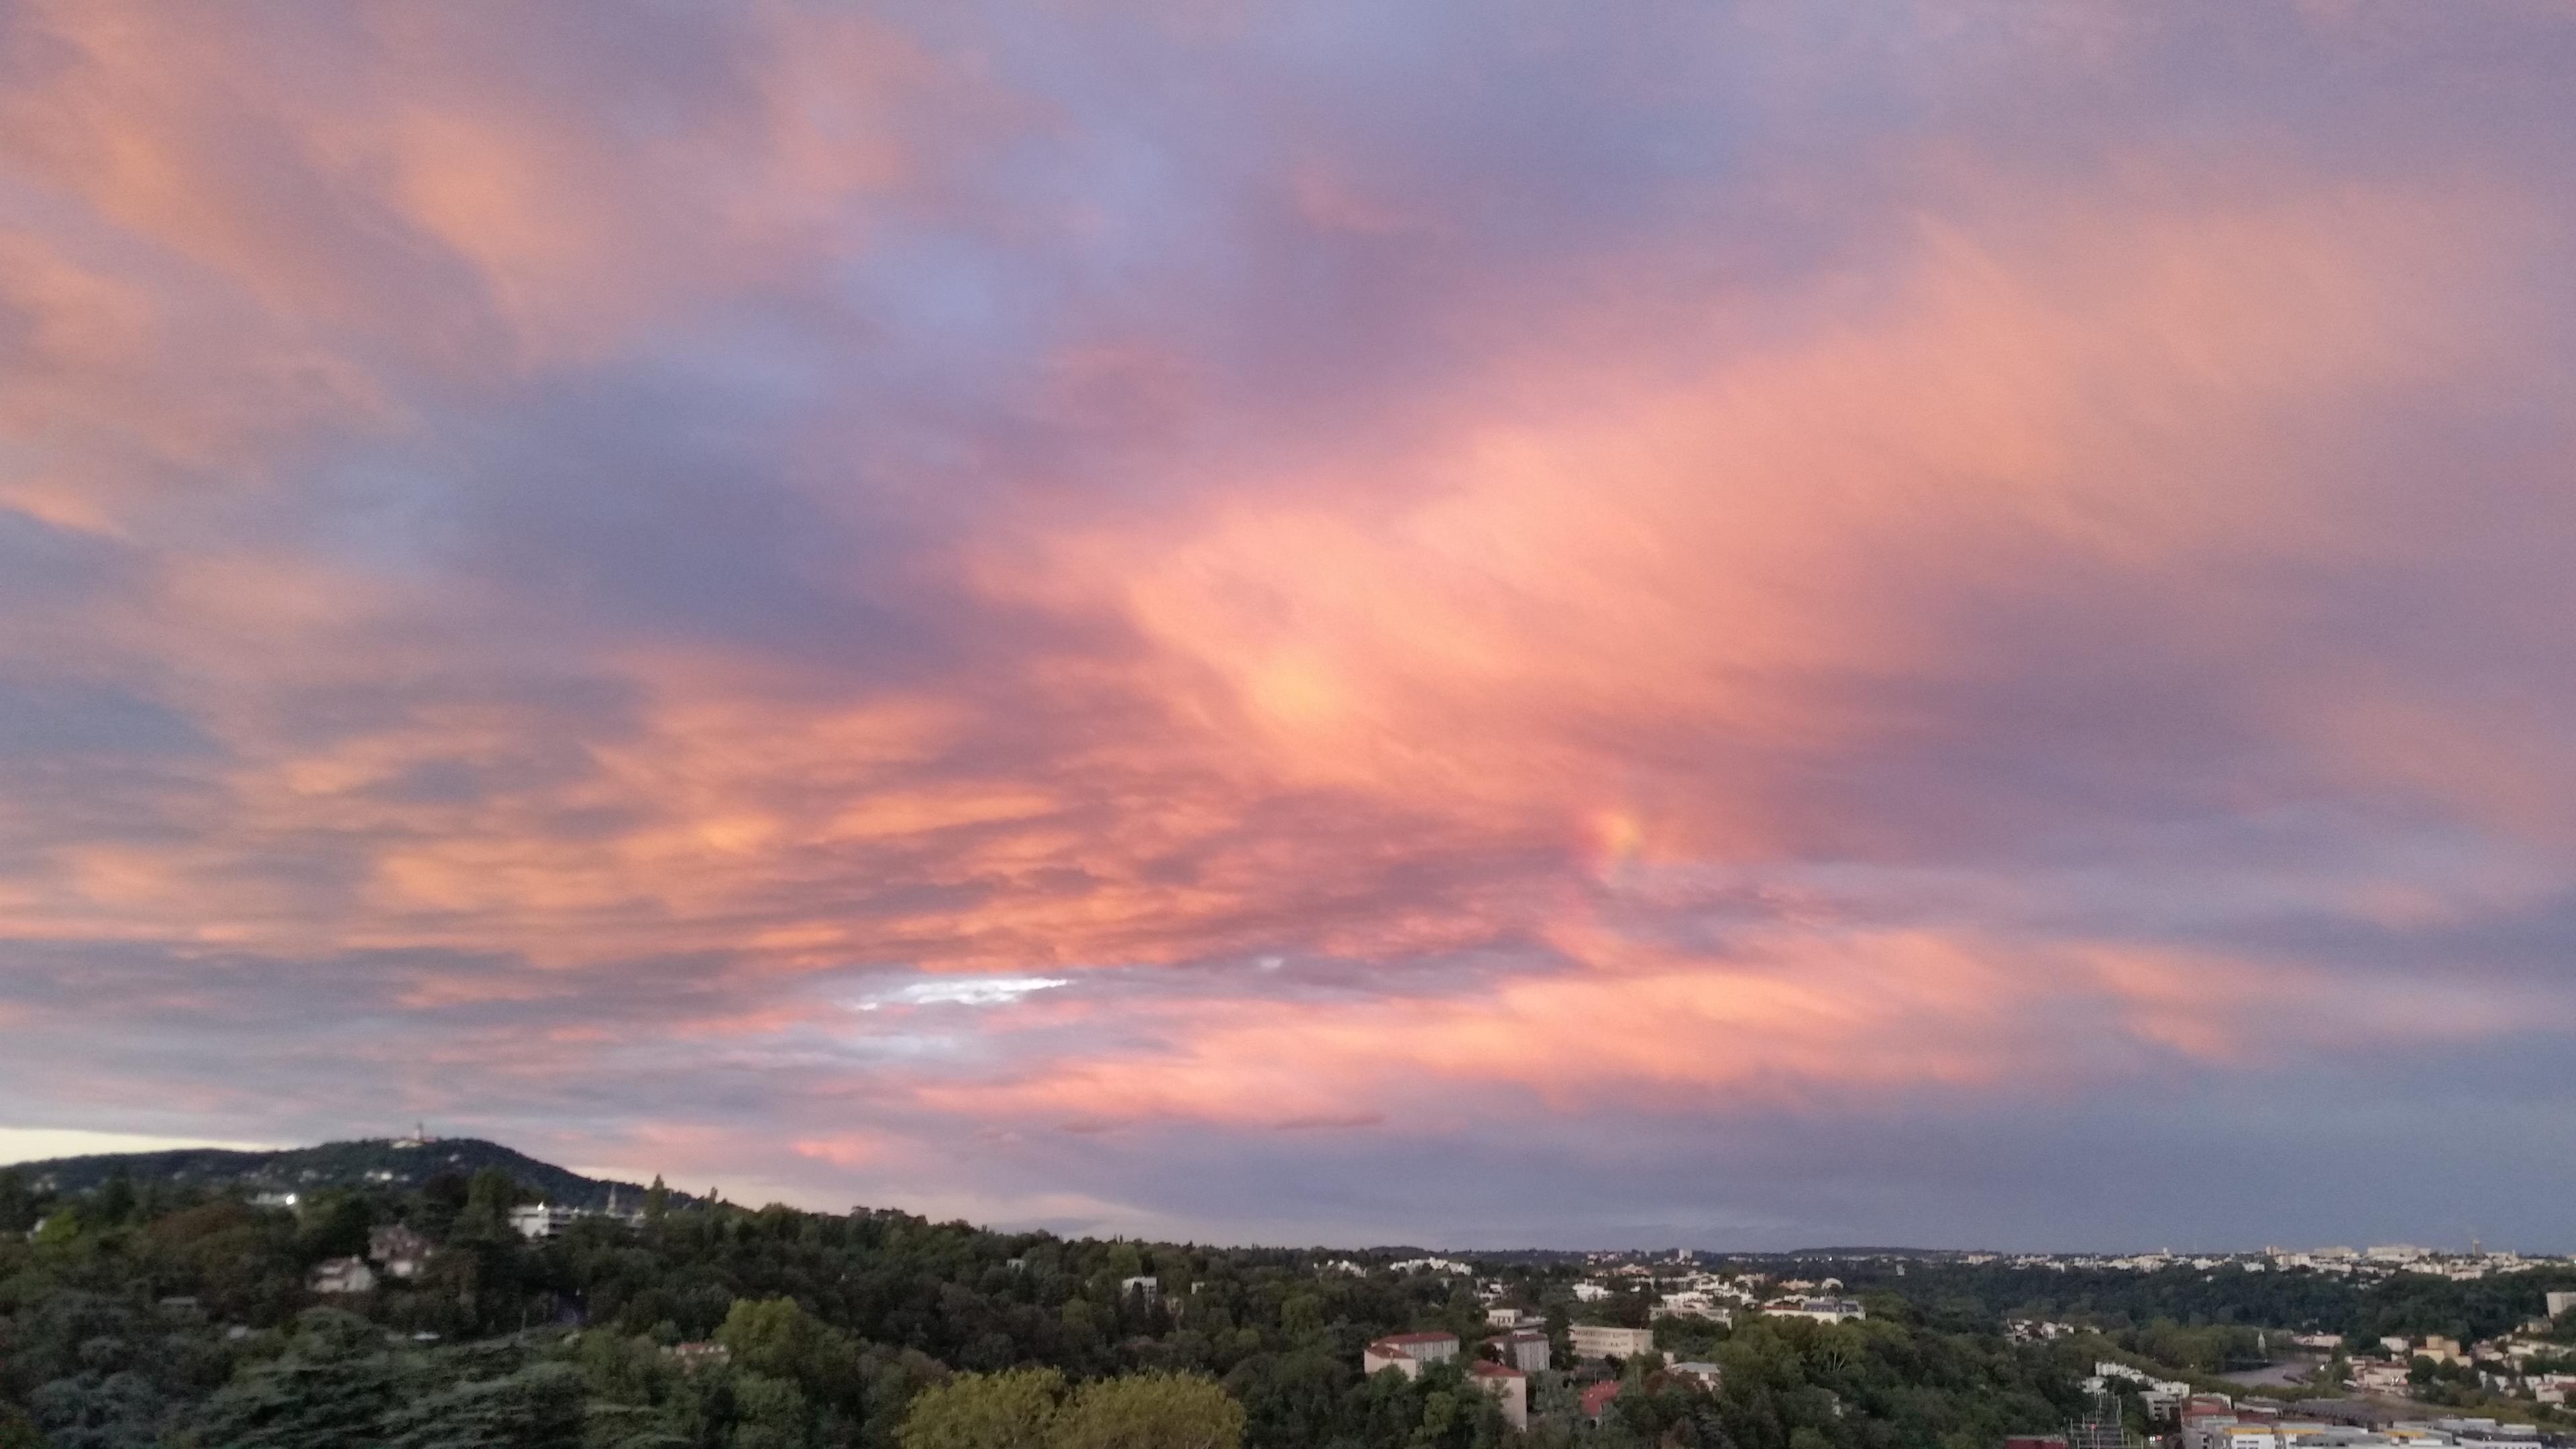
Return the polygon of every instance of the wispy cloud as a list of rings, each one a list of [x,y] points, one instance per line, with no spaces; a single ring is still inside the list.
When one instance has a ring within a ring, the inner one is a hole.
[[[916,983],[898,989],[884,997],[856,1003],[859,1010],[875,1010],[885,1004],[991,1006],[1015,1004],[1033,993],[1061,988],[1072,984],[1068,978],[1025,977],[961,978]]]

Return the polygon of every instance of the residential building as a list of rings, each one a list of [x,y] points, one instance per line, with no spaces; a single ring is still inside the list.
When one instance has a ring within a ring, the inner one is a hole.
[[[1469,1367],[1469,1378],[1476,1386],[1496,1398],[1506,1422],[1516,1431],[1525,1431],[1528,1426],[1528,1377],[1521,1369],[1501,1364],[1479,1361]]]
[[[575,1221],[581,1214],[574,1208],[546,1203],[515,1207],[510,1214],[511,1226],[527,1239],[550,1238]]]
[[[2548,1316],[2553,1319],[2565,1314],[2576,1311],[2576,1291],[2549,1291],[2544,1294],[2545,1310]]]
[[[1858,1301],[1846,1298],[1803,1298],[1777,1300],[1763,1304],[1760,1311],[1770,1315],[1800,1317],[1822,1322],[1833,1323],[1866,1318],[1865,1309]]]
[[[1513,1329],[1536,1320],[1536,1315],[1528,1310],[1511,1306],[1493,1306],[1486,1310],[1487,1322],[1495,1328]]]
[[[308,1287],[316,1293],[335,1294],[351,1294],[368,1292],[375,1286],[376,1276],[364,1259],[356,1257],[343,1257],[324,1260],[313,1269],[308,1279]]]
[[[1613,1379],[1593,1384],[1584,1389],[1580,1397],[1580,1411],[1586,1422],[1598,1424],[1620,1393],[1622,1386],[1620,1381]]]
[[[1668,1372],[1693,1381],[1708,1390],[1714,1391],[1721,1386],[1723,1375],[1719,1365],[1705,1361],[1686,1361],[1670,1365]]]
[[[1149,1302],[1158,1300],[1161,1295],[1161,1288],[1158,1277],[1151,1275],[1139,1275],[1122,1279],[1120,1290],[1122,1296],[1141,1296]]]
[[[1537,1372],[1550,1368],[1551,1350],[1548,1334],[1536,1329],[1516,1329],[1510,1332],[1489,1337],[1484,1343],[1496,1349],[1501,1362],[1526,1372]]]
[[[2238,1426],[2239,1421],[2232,1415],[2205,1415],[2196,1417],[2187,1416],[2177,1436],[2179,1449],[2219,1449],[2228,1431]],[[2006,1449],[2013,1449],[2009,1440]]]
[[[2227,1395],[2203,1393],[2189,1396],[2181,1405],[2178,1416],[2186,1426],[2196,1420],[2234,1416],[2234,1404]]]
[[[1418,1380],[1425,1364],[1455,1360],[1459,1353],[1459,1341],[1455,1335],[1444,1332],[1414,1332],[1383,1337],[1365,1346],[1363,1356],[1363,1375],[1372,1376],[1388,1368],[1396,1368],[1409,1379]]]
[[[2430,1428],[2434,1433],[2451,1435],[2460,1449],[2537,1449],[2541,1441],[2537,1425],[2517,1423],[2500,1423],[2491,1417],[2443,1417],[2435,1420]]]
[[[699,1368],[709,1366],[723,1366],[729,1363],[730,1353],[726,1346],[710,1341],[692,1341],[666,1346],[661,1352],[685,1371],[693,1372]]]
[[[367,1258],[382,1266],[388,1275],[402,1280],[415,1277],[434,1247],[426,1237],[406,1226],[398,1224],[374,1228],[370,1231]]]
[[[1653,1351],[1652,1330],[1598,1325],[1574,1325],[1568,1330],[1573,1352],[1578,1359],[1615,1358],[1623,1359]]]
[[[1714,1302],[1711,1293],[1695,1290],[1687,1290],[1664,1295],[1657,1309],[1662,1314],[1726,1323],[1733,1321],[1731,1310]]]

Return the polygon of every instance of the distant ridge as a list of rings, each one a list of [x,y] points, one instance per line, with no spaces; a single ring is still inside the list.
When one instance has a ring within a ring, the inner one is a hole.
[[[73,1156],[17,1164],[12,1169],[33,1184],[58,1192],[75,1193],[97,1189],[121,1170],[138,1185],[153,1182],[213,1187],[235,1186],[254,1192],[299,1193],[338,1187],[417,1188],[443,1171],[467,1176],[496,1167],[548,1202],[584,1209],[605,1209],[614,1190],[622,1206],[639,1206],[645,1188],[635,1183],[590,1178],[493,1142],[474,1138],[358,1139],[270,1151],[194,1148]],[[675,1191],[674,1203],[695,1200]]]

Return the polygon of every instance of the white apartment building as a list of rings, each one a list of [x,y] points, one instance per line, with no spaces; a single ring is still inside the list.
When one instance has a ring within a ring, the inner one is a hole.
[[[1712,1295],[1704,1291],[1688,1290],[1664,1295],[1658,1307],[1659,1312],[1670,1315],[1725,1323],[1732,1321],[1732,1310],[1713,1301]]]
[[[1396,1368],[1409,1379],[1418,1380],[1425,1364],[1455,1360],[1459,1353],[1459,1341],[1455,1335],[1443,1332],[1416,1332],[1386,1336],[1367,1345],[1363,1353],[1363,1375],[1372,1376],[1386,1368]]]
[[[1574,1325],[1568,1330],[1572,1348],[1576,1358],[1627,1358],[1654,1350],[1652,1330],[1596,1325]]]
[[[528,1239],[550,1238],[583,1215],[572,1207],[540,1203],[511,1209],[510,1225]]]
[[[1503,1363],[1527,1372],[1543,1371],[1550,1366],[1551,1349],[1548,1337],[1544,1332],[1534,1329],[1517,1329],[1487,1339],[1485,1343],[1496,1348]]]
[[[1858,1301],[1845,1298],[1805,1298],[1779,1300],[1761,1305],[1761,1312],[1775,1316],[1799,1317],[1821,1322],[1834,1323],[1865,1318],[1865,1310]]]

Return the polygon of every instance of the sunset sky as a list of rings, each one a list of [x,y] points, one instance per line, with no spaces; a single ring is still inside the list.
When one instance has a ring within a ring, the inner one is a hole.
[[[288,1143],[429,1128],[729,1196],[1222,1241],[1520,1245],[2174,1247],[2386,1241],[2576,1249],[2576,248],[2576,6],[2495,3],[1780,3],[242,4],[0,0],[0,1149],[137,1138]]]

